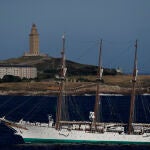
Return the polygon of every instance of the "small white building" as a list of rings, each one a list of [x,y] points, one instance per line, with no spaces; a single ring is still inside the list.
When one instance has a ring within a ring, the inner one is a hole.
[[[9,75],[18,76],[22,79],[23,78],[31,79],[29,78],[36,78],[37,76],[37,68],[35,67],[24,65],[0,65],[0,76],[1,80],[5,75]]]

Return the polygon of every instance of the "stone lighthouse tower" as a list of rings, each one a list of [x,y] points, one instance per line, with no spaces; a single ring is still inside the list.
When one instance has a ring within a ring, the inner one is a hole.
[[[29,52],[25,52],[24,55],[25,56],[41,56],[46,57],[49,55],[41,53],[39,51],[39,35],[35,24],[32,24],[31,33],[30,31],[29,38]]]
[[[34,56],[38,56],[40,54],[39,51],[39,35],[35,24],[33,24],[31,29],[31,33],[29,35],[29,44],[30,50],[29,51],[30,55]]]

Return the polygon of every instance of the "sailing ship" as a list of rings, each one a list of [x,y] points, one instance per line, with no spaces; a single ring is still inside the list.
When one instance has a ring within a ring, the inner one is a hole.
[[[57,102],[56,119],[55,123],[51,115],[48,116],[49,122],[47,123],[33,123],[22,120],[18,122],[12,122],[4,118],[0,118],[1,122],[5,123],[5,125],[16,130],[15,134],[19,135],[23,138],[26,143],[81,143],[116,144],[150,144],[150,124],[141,124],[133,123],[134,111],[135,95],[136,95],[135,91],[135,87],[137,78],[137,40],[135,46],[135,52],[134,65],[132,81],[132,90],[130,107],[129,124],[115,123],[107,123],[101,122],[98,114],[100,110],[100,106],[101,100],[99,94],[100,84],[102,80],[102,76],[103,72],[101,55],[102,51],[102,40],[100,41],[99,56],[99,60],[97,76],[96,89],[96,96],[95,105],[93,109],[94,111],[90,113],[89,117],[90,121],[67,121],[63,120],[62,116],[63,106],[63,101],[65,96],[64,92],[65,88],[66,73],[67,69],[65,61],[65,37],[63,34],[62,39],[63,43],[63,47],[61,53],[62,57],[61,58],[61,63],[59,80],[60,90],[59,96]],[[125,129],[126,125],[128,129],[126,133]]]

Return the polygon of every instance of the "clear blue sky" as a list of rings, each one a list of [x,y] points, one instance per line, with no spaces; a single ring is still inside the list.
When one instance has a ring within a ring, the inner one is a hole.
[[[61,37],[64,31],[66,34],[66,57],[71,60],[82,63],[97,65],[98,47],[98,41],[103,37],[103,66],[112,68],[121,67],[126,72],[131,72],[132,68],[134,48],[134,43],[137,37],[139,41],[138,48],[138,53],[139,73],[150,73],[150,67],[149,63],[150,53],[150,0],[0,0],[0,60],[9,58],[22,56],[24,52],[29,50],[29,41],[28,37],[33,22],[36,24],[40,35],[40,51],[43,53],[47,53],[51,56],[55,57],[59,57],[62,42]]]

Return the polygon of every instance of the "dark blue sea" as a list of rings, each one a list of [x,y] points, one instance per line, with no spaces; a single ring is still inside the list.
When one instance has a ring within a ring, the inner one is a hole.
[[[57,97],[55,96],[0,96],[0,117],[5,116],[6,119],[13,121],[18,121],[22,119],[33,122],[48,122],[48,114],[51,114],[55,120],[56,107]],[[42,150],[40,149],[49,150],[47,149],[54,150],[102,150],[100,149],[107,150],[117,150],[119,149],[126,150],[130,149],[135,150],[150,150],[150,146],[146,145],[108,145],[74,144],[38,144],[34,145],[28,144],[24,144],[22,138],[19,136],[14,135],[14,131],[5,126],[4,124],[0,123],[0,150],[5,150],[9,149],[14,150],[18,149],[21,150]],[[117,95],[119,96],[111,95],[105,95],[101,97],[100,110],[99,115],[100,121],[105,122],[117,122],[126,123],[128,122],[129,114],[130,96],[125,96]],[[90,95],[88,96],[75,96],[67,97],[64,103],[63,114],[64,120],[78,120],[89,121],[89,111],[93,111],[94,105],[95,95]],[[150,123],[150,95],[137,95],[136,98],[134,116],[134,122],[145,123]]]

